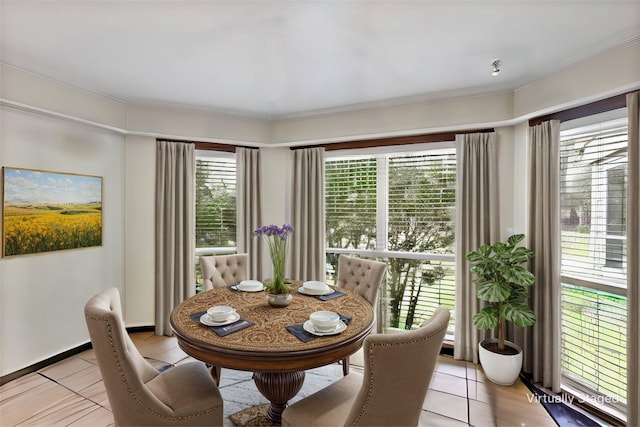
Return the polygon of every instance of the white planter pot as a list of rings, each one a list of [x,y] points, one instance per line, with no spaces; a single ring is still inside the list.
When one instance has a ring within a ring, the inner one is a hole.
[[[518,377],[521,371],[523,358],[522,353],[522,349],[514,343],[505,340],[505,345],[519,351],[514,355],[505,355],[492,352],[483,347],[482,343],[494,343],[499,341],[496,339],[488,339],[482,341],[479,346],[479,358],[485,374],[492,382],[501,385],[511,385]]]

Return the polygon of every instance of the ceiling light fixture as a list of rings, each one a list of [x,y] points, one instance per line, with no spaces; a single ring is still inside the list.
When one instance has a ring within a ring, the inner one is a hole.
[[[492,68],[492,74],[493,76],[497,76],[500,72],[501,71],[500,66],[502,65],[502,61],[496,57],[491,64]]]

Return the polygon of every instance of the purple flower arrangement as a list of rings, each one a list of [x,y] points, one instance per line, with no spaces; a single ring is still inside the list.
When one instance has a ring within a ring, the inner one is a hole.
[[[271,283],[264,284],[271,292],[283,294],[291,292],[289,288],[285,283],[285,266],[287,247],[287,241],[288,237],[294,230],[292,226],[288,224],[283,224],[281,228],[275,225],[264,226],[255,230],[253,233],[256,236],[262,236],[268,247],[273,268],[273,279]]]

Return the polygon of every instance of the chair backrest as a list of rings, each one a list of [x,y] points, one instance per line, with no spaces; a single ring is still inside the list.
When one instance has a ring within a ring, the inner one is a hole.
[[[116,425],[127,424],[129,420],[133,420],[141,418],[135,412],[143,412],[144,407],[162,411],[167,417],[172,415],[171,409],[158,400],[144,385],[160,373],[142,357],[126,332],[122,318],[119,292],[117,288],[111,288],[96,295],[89,300],[84,308],[85,318],[96,357],[114,417]]]
[[[419,329],[390,334],[375,334],[367,337],[363,345],[365,360],[362,386],[344,425],[379,426],[417,426],[421,411],[448,325],[450,314],[449,310],[440,306],[428,321]]]
[[[248,257],[245,252],[244,254],[205,256],[200,256],[199,259],[203,280],[203,286],[205,290],[237,284],[244,280],[248,279]]]
[[[383,281],[387,266],[383,262],[352,257],[345,255],[340,255],[338,262],[338,271],[336,283],[337,287],[342,287],[356,292],[365,298],[373,305],[375,305],[380,287]]]

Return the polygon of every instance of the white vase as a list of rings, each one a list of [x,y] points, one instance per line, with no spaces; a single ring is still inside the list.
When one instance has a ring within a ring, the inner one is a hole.
[[[522,367],[523,356],[521,348],[512,342],[505,340],[505,345],[514,349],[519,353],[513,355],[505,355],[492,352],[483,347],[483,343],[497,343],[498,339],[487,339],[480,342],[479,349],[479,359],[486,376],[493,382],[500,385],[512,385],[519,375]]]

